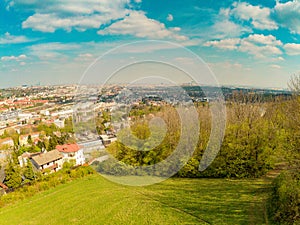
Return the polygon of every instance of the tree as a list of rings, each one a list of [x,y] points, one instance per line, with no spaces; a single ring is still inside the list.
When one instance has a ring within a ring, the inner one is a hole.
[[[47,150],[50,151],[54,149],[55,149],[58,144],[58,141],[56,136],[54,135],[52,135],[49,140],[49,144]]]
[[[10,158],[7,165],[5,169],[5,178],[4,183],[5,183],[7,187],[12,188],[16,188],[20,186],[22,182],[21,172],[20,170],[20,166],[15,161],[13,158]]]
[[[30,160],[28,158],[27,163],[27,164],[24,171],[23,175],[25,179],[25,183],[29,182],[35,179],[35,174],[33,168],[33,166]]]
[[[33,142],[31,135],[28,135],[27,142],[30,146],[31,144],[32,146]]]
[[[295,73],[290,79],[288,83],[288,86],[291,91],[295,94],[298,95],[300,94],[300,74],[296,75]]]

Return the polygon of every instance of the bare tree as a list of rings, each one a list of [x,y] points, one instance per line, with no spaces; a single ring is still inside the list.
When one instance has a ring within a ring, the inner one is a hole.
[[[292,75],[292,76],[289,81],[288,84],[289,89],[295,94],[298,95],[300,94],[300,74],[296,74]]]

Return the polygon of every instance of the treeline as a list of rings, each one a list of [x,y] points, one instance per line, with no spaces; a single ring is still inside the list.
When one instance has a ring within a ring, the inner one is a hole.
[[[297,133],[295,129],[296,124],[291,117],[296,109],[293,105],[297,103],[297,98],[289,100],[276,99],[272,102],[262,102],[258,95],[247,94],[236,92],[232,101],[226,103],[227,113],[227,121],[224,139],[219,153],[214,161],[205,171],[201,172],[198,170],[201,159],[208,143],[211,130],[211,115],[209,103],[201,103],[196,106],[199,114],[200,129],[200,133],[190,133],[190,136],[194,136],[199,135],[199,140],[197,146],[193,155],[190,159],[175,176],[182,177],[216,177],[249,178],[259,177],[267,173],[278,162],[285,162],[293,164],[296,162],[295,157],[298,153],[296,149],[298,145]],[[107,170],[108,164],[112,165],[112,174],[116,173],[116,169],[121,174],[130,171],[134,174],[139,174],[135,167],[154,165],[166,159],[176,148],[181,137],[182,128],[180,119],[178,113],[170,106],[164,106],[157,112],[152,112],[147,115],[144,114],[131,112],[131,115],[139,115],[132,118],[133,123],[130,129],[121,131],[118,135],[119,141],[109,146],[108,150],[114,157],[120,161],[116,166],[108,161],[100,164],[98,169],[101,171]],[[163,176],[169,174],[167,170],[175,170],[174,165],[181,165],[176,160],[184,159],[186,151],[184,150],[190,148],[188,137],[181,146],[182,150],[182,154],[174,161],[154,172],[149,170],[149,175],[157,174]],[[154,116],[162,118],[166,124],[166,132],[161,131],[160,128],[154,129],[153,126],[151,134],[148,121]],[[149,111],[149,106],[145,106],[145,111]],[[139,143],[138,139],[147,140]],[[159,142],[161,136],[165,138]],[[148,151],[136,151],[143,149]],[[122,165],[126,170],[122,171]],[[139,106],[139,112],[142,110]]]

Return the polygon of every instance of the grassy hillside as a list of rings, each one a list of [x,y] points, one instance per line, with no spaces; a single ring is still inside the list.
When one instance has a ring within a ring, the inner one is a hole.
[[[88,177],[68,183],[38,194],[32,197],[12,205],[0,209],[0,224],[111,224],[232,224],[266,224],[264,200],[267,194],[268,182],[261,180],[233,180],[211,179],[170,179],[162,183],[146,187],[130,187],[118,185],[110,182],[98,175],[93,175]]]

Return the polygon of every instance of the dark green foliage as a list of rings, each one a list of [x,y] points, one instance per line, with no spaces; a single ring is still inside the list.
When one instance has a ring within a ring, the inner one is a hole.
[[[27,183],[32,181],[36,178],[35,173],[33,169],[33,166],[30,160],[27,160],[27,163],[24,170],[23,175],[25,179],[24,182]]]
[[[58,144],[58,138],[54,135],[52,135],[49,140],[49,144],[47,150],[50,151],[54,149],[55,149]]]
[[[33,142],[31,135],[28,135],[27,142],[30,146],[31,144],[32,146]]]
[[[4,183],[5,183],[7,187],[11,188],[15,188],[19,187],[22,183],[21,171],[20,167],[14,158],[16,157],[11,157],[13,158],[10,158],[7,165],[5,169],[5,178]]]
[[[274,221],[274,223],[278,224],[291,225],[300,223],[300,170],[293,171],[287,171],[279,175],[274,181],[272,190],[268,204],[268,209],[270,216]]]

